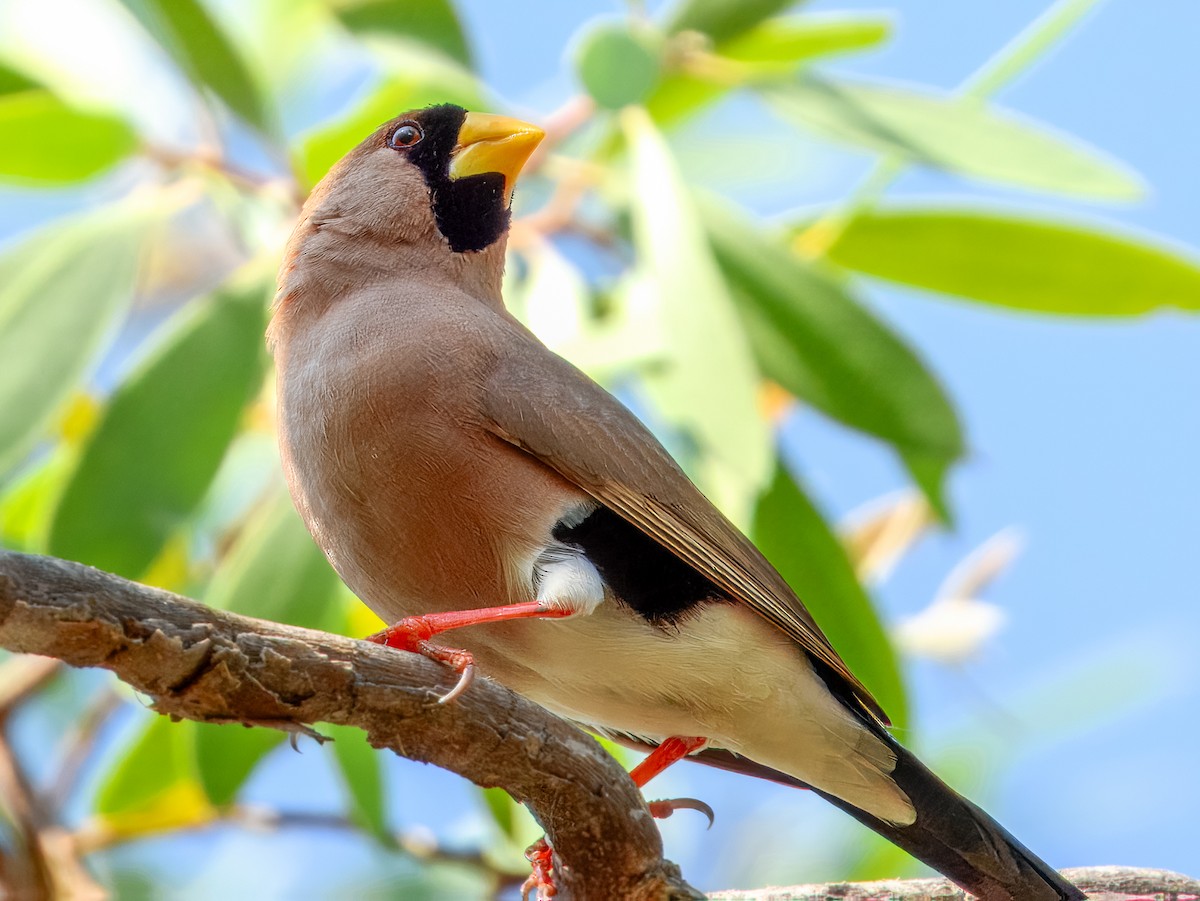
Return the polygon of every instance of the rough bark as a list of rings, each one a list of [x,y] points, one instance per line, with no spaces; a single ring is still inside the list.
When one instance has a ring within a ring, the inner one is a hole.
[[[723,891],[709,894],[710,901],[966,901],[971,897],[945,878],[890,880],[865,883],[833,883],[764,888],[746,891]],[[1087,893],[1091,901],[1195,901],[1200,898],[1200,881],[1165,870],[1109,866],[1064,869],[1062,874]]]
[[[691,899],[703,897],[684,882],[675,866],[663,860],[660,835],[639,792],[617,764],[591,737],[497,684],[481,677],[454,704],[436,704],[457,678],[442,667],[416,655],[400,653],[362,641],[230,614],[81,565],[52,558],[0,552],[0,647],[53,657],[79,667],[104,667],[152,699],[159,713],[205,722],[255,723],[277,727],[328,722],[361,727],[374,746],[449,769],[482,786],[500,786],[528,807],[546,831],[559,859],[558,875],[564,895],[576,899]]]
[[[247,723],[285,729],[326,722],[362,727],[375,747],[452,770],[482,786],[500,786],[529,807],[555,846],[563,899],[702,899],[662,857],[661,839],[641,795],[618,765],[590,737],[490,680],[480,678],[454,703],[439,706],[436,700],[454,684],[455,674],[417,655],[399,653],[366,642],[227,613],[78,564],[51,558],[0,551],[0,647],[55,658],[78,667],[104,667],[154,700],[154,708],[163,714],[205,722]],[[852,884],[827,884],[713,893],[710,898],[728,901],[958,901],[968,896],[943,878]],[[1094,866],[1064,872],[1097,901],[1149,895],[1167,901],[1200,901],[1200,882],[1166,871]],[[32,685],[53,671],[49,664],[19,665]]]

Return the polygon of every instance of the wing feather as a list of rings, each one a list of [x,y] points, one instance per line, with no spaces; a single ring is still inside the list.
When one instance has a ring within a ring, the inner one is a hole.
[[[652,434],[612,395],[522,329],[515,349],[509,336],[488,380],[482,385],[484,424],[496,436],[542,461],[679,557],[737,601],[745,605],[782,630],[836,678],[866,713],[886,726],[887,716],[862,683],[852,674],[789,585],[744,535],[706,499]]]

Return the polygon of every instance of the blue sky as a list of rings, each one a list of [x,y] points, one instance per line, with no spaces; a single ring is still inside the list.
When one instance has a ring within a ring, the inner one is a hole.
[[[988,596],[1009,613],[1009,625],[979,659],[960,672],[920,661],[908,667],[917,713],[917,744],[935,759],[961,753],[992,774],[982,800],[1014,832],[1057,865],[1124,863],[1200,872],[1200,850],[1186,812],[1200,804],[1194,752],[1200,741],[1200,669],[1193,643],[1200,626],[1200,579],[1194,562],[1200,533],[1200,363],[1200,320],[1171,313],[1124,321],[1082,321],[1006,313],[872,284],[868,299],[927,356],[963,411],[973,454],[952,480],[958,530],[920,544],[880,594],[885,613],[892,618],[922,607],[941,578],[963,554],[1003,526],[1018,525],[1028,540],[1026,551]],[[1200,86],[1200,5],[1187,2],[1102,2],[1058,49],[996,97],[999,102],[1069,132],[1133,165],[1152,187],[1147,199],[1132,206],[1097,207],[972,185],[928,171],[906,174],[887,196],[970,197],[1107,220],[1200,247],[1200,180],[1195,162],[1200,120],[1184,101]],[[809,10],[894,9],[898,34],[885,49],[842,60],[842,71],[952,88],[1048,6],[1040,0],[976,3],[906,0],[893,4],[823,0]],[[519,108],[544,114],[573,91],[568,62],[544,49],[565,45],[589,8],[597,14],[620,13],[615,3],[540,5],[534,30],[507,5],[470,0],[463,4],[485,80]],[[677,768],[654,791],[696,793],[718,808],[718,825],[707,836],[679,817],[664,824],[669,850],[702,885],[722,884],[739,869],[728,852],[756,819],[799,839],[833,828],[809,798],[694,768]],[[787,434],[805,477],[835,515],[902,484],[885,453],[810,416],[790,421]],[[865,156],[822,148],[803,160],[811,173],[797,172],[794,191],[765,195],[752,184],[734,184],[731,193],[769,215],[841,195],[869,166]],[[836,876],[835,866],[814,864],[813,875]]]

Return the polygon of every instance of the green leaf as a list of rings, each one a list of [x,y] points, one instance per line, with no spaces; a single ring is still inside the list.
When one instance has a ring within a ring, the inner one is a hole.
[[[167,716],[154,716],[129,747],[117,756],[111,769],[101,778],[92,811],[121,839],[194,825],[211,820],[216,813],[208,803],[198,778],[190,740],[194,724],[188,721],[172,722]]]
[[[322,723],[319,728],[321,732],[334,739],[331,745],[336,763],[346,792],[349,817],[358,825],[389,845],[394,841],[388,825],[385,801],[386,795],[378,753],[367,741],[366,735],[360,728]]]
[[[636,106],[622,112],[622,123],[632,156],[632,226],[641,269],[629,303],[647,311],[648,327],[659,329],[664,349],[665,363],[648,373],[645,382],[659,408],[702,450],[696,472],[702,486],[734,522],[747,522],[755,496],[770,477],[773,455],[770,427],[757,410],[759,375],[746,335],[698,218],[688,191],[666,145],[646,113]]]
[[[92,364],[132,298],[136,266],[142,240],[155,217],[142,209],[111,207],[84,219],[53,225],[0,256],[0,412],[0,473],[6,470],[29,451]]]
[[[719,46],[720,56],[743,62],[793,64],[822,57],[875,47],[888,39],[892,31],[892,19],[887,15],[836,14],[791,17],[769,20]]]
[[[76,456],[70,448],[59,445],[11,482],[0,496],[0,545],[30,553],[44,552],[45,537],[56,501],[74,465]]]
[[[190,307],[168,325],[169,334],[115,391],[101,420],[83,449],[79,465],[65,490],[50,529],[49,552],[136,579],[142,573],[201,500],[237,429],[243,408],[261,381],[264,357],[262,342],[268,294],[262,281],[256,278],[245,287],[225,289]]]
[[[243,785],[263,758],[284,740],[284,733],[270,728],[248,728],[239,724],[195,723],[193,729],[194,758],[197,764],[198,776],[209,801],[216,807],[224,807],[232,803]]]
[[[33,90],[41,87],[40,84],[23,73],[0,62],[0,96],[15,93]]]
[[[339,159],[361,142],[377,127],[407,110],[435,103],[454,103],[469,109],[479,109],[483,105],[477,83],[469,74],[429,54],[407,72],[391,72],[383,83],[347,113],[331,122],[324,123],[303,136],[296,145],[295,164],[307,187],[315,185]]]
[[[764,20],[795,4],[798,0],[680,0],[667,17],[666,31],[673,33],[688,30],[703,32],[718,42],[731,38],[748,30]]]
[[[1103,231],[1095,227],[1050,221],[989,210],[945,209],[894,209],[865,214],[852,220],[829,251],[830,258],[841,265],[880,278],[1002,306],[1040,312],[1079,315],[1130,316],[1170,307],[1200,311],[1200,256],[1168,245],[1165,240]]]
[[[963,439],[957,415],[940,384],[906,343],[852,297],[842,284],[801,260],[771,236],[760,231],[729,207],[705,204],[705,219],[717,258],[739,302],[739,308],[764,373],[791,393],[833,418],[905,450],[917,450],[951,460],[963,453]]]
[[[245,61],[199,0],[120,0],[123,4],[196,86],[209,89],[243,120],[263,132],[270,132],[274,124],[263,97]]]
[[[954,459],[941,454],[905,449],[899,452],[900,460],[916,485],[921,491],[940,522],[947,526],[953,527],[954,517],[945,493],[949,469]]]
[[[1004,109],[930,90],[806,77],[786,85],[775,85],[763,89],[768,102],[785,118],[799,122],[832,137],[972,177],[1018,185],[1027,188],[1094,199],[1127,201],[1136,199],[1144,192],[1137,174],[1090,147]]]
[[[576,55],[576,69],[581,83],[598,105],[613,110],[643,101],[653,90],[660,76],[662,39],[647,27],[625,22],[603,22],[589,29],[580,43]]]
[[[277,491],[252,515],[233,547],[220,563],[203,597],[204,603],[216,608],[311,628],[329,628],[342,614],[340,581],[309,534],[286,493]]]
[[[334,3],[334,11],[346,27],[356,33],[374,33],[414,40],[433,48],[468,67],[472,67],[472,54],[459,17],[452,3],[446,0],[340,0]]]
[[[906,695],[896,655],[870,600],[856,577],[844,548],[819,511],[782,465],[778,464],[769,489],[760,497],[752,532],[755,543],[804,602],[837,651],[880,703],[897,727],[903,728],[908,716]]]
[[[502,871],[517,873],[528,870],[528,865],[524,858],[524,850],[544,835],[544,831],[526,807],[513,800],[502,788],[492,788],[480,789],[480,794],[491,816],[501,835],[502,841],[490,843],[488,855]]]
[[[137,137],[129,124],[114,116],[72,108],[46,90],[27,90],[0,95],[0,132],[5,136],[0,145],[0,179],[56,184],[82,181],[105,171],[131,154],[137,146]]]
[[[480,793],[495,823],[504,835],[511,840],[515,834],[514,803],[506,791],[498,787],[480,788]]]
[[[708,77],[676,71],[662,79],[645,104],[655,122],[661,125],[673,125],[713,103],[735,88],[764,81],[771,82],[791,75],[801,65],[817,58],[874,46],[890,35],[890,19],[865,16],[806,16],[779,20],[769,20],[719,46],[710,61],[713,70]]]

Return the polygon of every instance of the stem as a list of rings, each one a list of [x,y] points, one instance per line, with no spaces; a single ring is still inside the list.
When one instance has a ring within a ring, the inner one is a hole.
[[[959,92],[965,98],[981,100],[994,94],[1029,68],[1056,43],[1065,37],[1083,15],[1090,11],[1099,0],[1058,0],[981,66],[960,85]]]
[[[956,92],[965,102],[982,102],[1029,68],[1069,31],[1098,0],[1058,0],[1054,4],[987,60],[962,82]],[[795,249],[809,259],[824,256],[854,220],[879,202],[888,189],[911,162],[910,157],[893,152],[880,158],[843,203],[828,212],[796,238]]]

